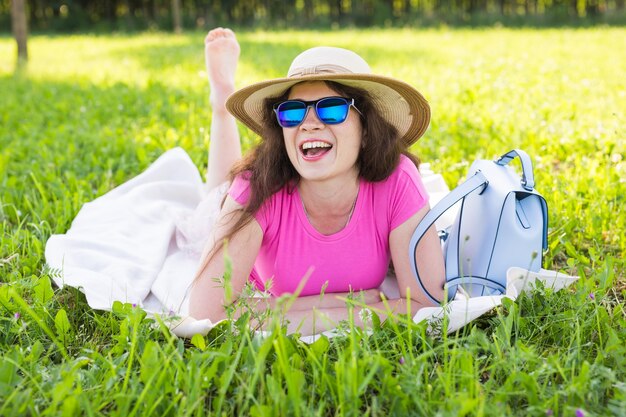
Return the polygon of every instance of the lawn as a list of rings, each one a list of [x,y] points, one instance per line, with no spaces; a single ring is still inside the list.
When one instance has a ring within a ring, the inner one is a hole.
[[[180,341],[132,305],[118,305],[113,312],[91,311],[79,290],[54,288],[44,265],[44,243],[51,234],[65,232],[82,205],[136,175],[166,150],[181,145],[204,171],[209,135],[208,83],[203,69],[203,33],[118,35],[35,36],[30,39],[28,69],[14,72],[15,44],[7,35],[0,37],[0,411],[0,415],[299,415],[384,416],[390,415],[561,416],[626,415],[626,209],[626,140],[626,28],[547,30],[378,30],[315,32],[241,32],[242,58],[237,74],[238,86],[284,74],[294,56],[307,47],[324,44],[347,47],[360,53],[377,73],[401,78],[418,88],[432,104],[432,126],[412,149],[453,187],[475,158],[493,158],[513,148],[525,149],[534,160],[537,189],[545,195],[549,209],[549,245],[543,267],[581,276],[573,287],[557,293],[543,287],[502,307],[451,335],[437,335],[401,316],[367,333],[354,329],[343,336],[305,344],[295,336],[286,336],[279,326],[263,336],[246,331],[245,320],[216,327],[207,337]],[[244,148],[249,149],[258,139],[241,126]]]

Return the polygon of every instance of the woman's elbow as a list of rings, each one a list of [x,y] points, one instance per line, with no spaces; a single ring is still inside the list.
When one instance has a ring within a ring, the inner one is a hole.
[[[441,303],[445,297],[444,285],[445,283],[445,278],[443,274],[437,274],[423,280],[421,285],[418,284],[414,277],[413,280],[410,284],[399,289],[400,297],[406,300],[410,299],[411,300],[417,302],[423,306],[436,306],[440,304],[433,301],[433,298]]]
[[[197,280],[192,287],[189,302],[189,316],[190,316],[197,320],[209,319],[213,322],[217,322],[226,318],[226,312],[224,306],[223,293],[218,295],[214,288],[202,288],[203,286]]]
[[[207,303],[206,301],[202,303],[190,303],[189,312],[189,316],[197,320],[201,320],[208,319],[212,322],[215,323],[225,319],[226,317],[226,312],[222,305],[216,306],[211,303]]]

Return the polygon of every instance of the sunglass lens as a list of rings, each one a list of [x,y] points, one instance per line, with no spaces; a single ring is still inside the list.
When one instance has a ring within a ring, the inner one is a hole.
[[[277,115],[279,123],[282,127],[294,127],[300,124],[303,120],[305,116],[307,108],[305,104],[301,102],[293,101],[287,101],[279,105],[277,109]]]
[[[344,122],[348,114],[349,108],[349,103],[344,98],[327,98],[319,101],[316,106],[317,114],[321,121],[326,124],[338,124]]]

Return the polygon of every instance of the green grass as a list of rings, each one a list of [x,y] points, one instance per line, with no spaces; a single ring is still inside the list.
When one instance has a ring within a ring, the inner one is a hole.
[[[556,293],[544,288],[505,305],[451,336],[435,336],[401,316],[370,333],[354,330],[345,336],[306,345],[276,328],[264,337],[246,332],[245,321],[219,327],[192,343],[179,340],[131,306],[118,306],[113,313],[91,311],[79,290],[52,288],[43,257],[45,241],[53,233],[64,233],[82,205],[136,175],[166,149],[182,145],[200,169],[205,166],[209,124],[208,87],[203,74],[202,34],[170,35],[31,37],[29,47],[32,60],[25,71],[13,73],[14,42],[0,37],[0,221],[0,415],[342,415],[490,415],[611,415],[626,414],[626,316],[624,309],[626,237],[626,153],[623,127],[626,119],[626,30],[601,28],[578,30],[403,30],[320,32],[242,32],[242,60],[238,73],[239,86],[284,73],[291,60],[301,49],[318,44],[345,46],[360,52],[377,72],[406,80],[428,97],[434,112],[430,129],[413,149],[453,186],[464,176],[470,162],[479,157],[493,157],[519,146],[534,158],[537,189],[545,195],[550,210],[549,247],[543,266],[581,276],[575,287]],[[248,149],[257,139],[242,127],[243,144]]]

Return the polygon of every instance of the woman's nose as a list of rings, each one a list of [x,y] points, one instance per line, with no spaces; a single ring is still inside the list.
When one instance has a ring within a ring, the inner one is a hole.
[[[304,130],[313,130],[320,129],[324,127],[324,123],[318,118],[314,105],[311,104],[307,109],[307,112],[303,121],[300,127]]]

